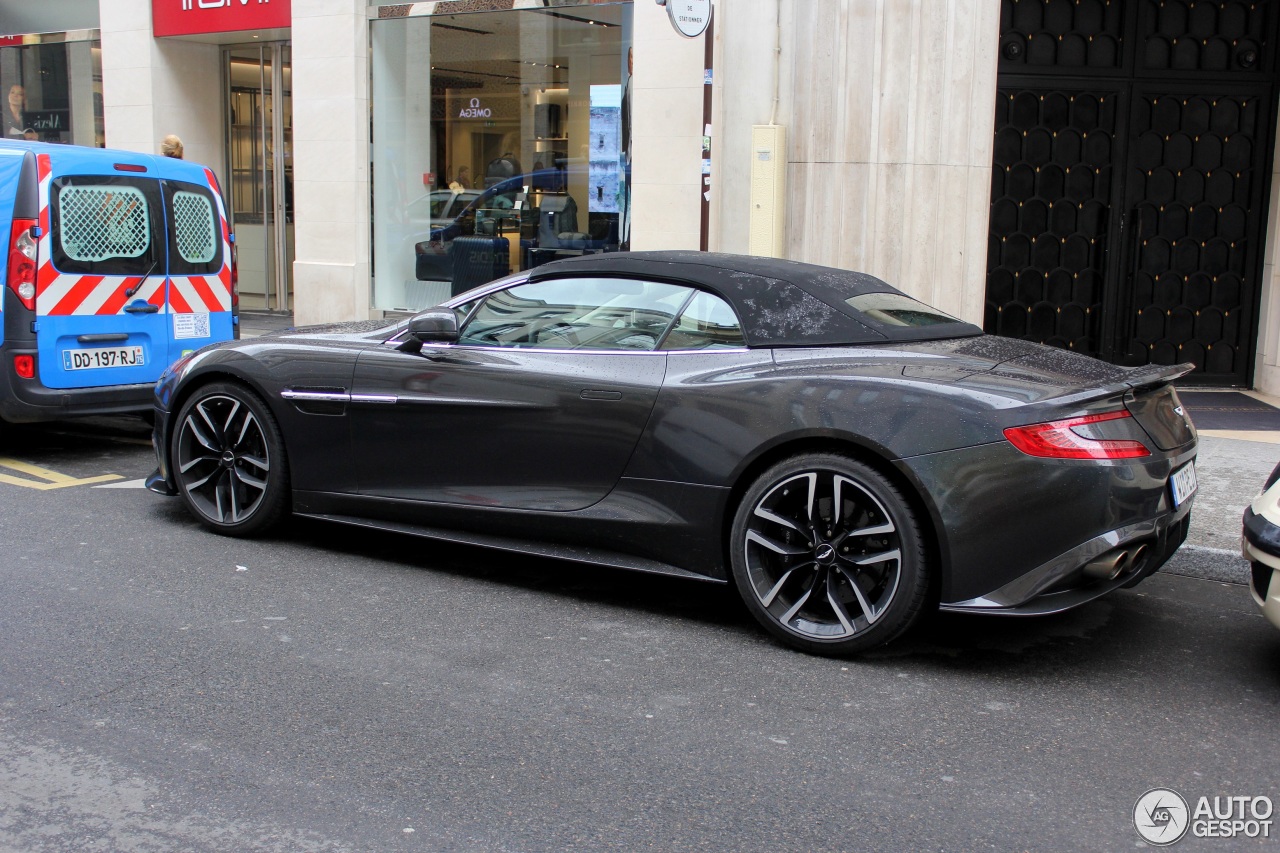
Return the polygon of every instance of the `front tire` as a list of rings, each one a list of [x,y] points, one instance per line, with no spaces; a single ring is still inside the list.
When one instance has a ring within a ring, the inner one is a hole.
[[[261,533],[276,524],[287,510],[290,485],[288,465],[279,428],[264,402],[252,390],[235,383],[214,383],[200,388],[181,408],[173,426],[171,453],[174,479],[180,495],[194,516],[206,527],[222,535],[245,537]]]
[[[792,647],[824,655],[848,655],[892,641],[914,623],[924,608],[930,578],[920,524],[901,491],[873,468],[838,454],[813,453],[795,456],[768,469],[747,490],[735,515],[731,532],[730,555],[734,580],[747,608],[768,631]]]

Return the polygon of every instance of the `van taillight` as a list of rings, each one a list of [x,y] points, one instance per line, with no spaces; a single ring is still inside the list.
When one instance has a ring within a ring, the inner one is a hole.
[[[29,379],[34,378],[35,372],[35,358],[31,355],[16,355],[14,358],[14,368],[15,372],[20,378]]]
[[[32,234],[38,222],[33,219],[23,219],[15,218],[12,223],[7,276],[8,287],[15,292],[23,306],[30,310],[35,311],[36,280],[37,240]]]

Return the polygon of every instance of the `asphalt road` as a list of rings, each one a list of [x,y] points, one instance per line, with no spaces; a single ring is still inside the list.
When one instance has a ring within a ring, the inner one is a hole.
[[[758,630],[727,588],[522,558],[298,521],[270,540],[243,542],[206,534],[177,503],[133,487],[153,467],[144,427],[124,419],[23,431],[0,452],[0,851],[224,851],[1111,850],[1143,846],[1130,820],[1135,800],[1151,787],[1169,786],[1188,796],[1267,795],[1279,803],[1280,634],[1257,615],[1244,586],[1196,578],[1195,560],[1215,563],[1211,546],[1139,586],[1069,614],[1028,620],[943,616],[891,649],[851,662],[786,651]],[[1278,843],[1187,839],[1178,850],[1272,849]],[[1225,547],[1214,570],[1235,571]],[[67,483],[111,474],[110,482]]]

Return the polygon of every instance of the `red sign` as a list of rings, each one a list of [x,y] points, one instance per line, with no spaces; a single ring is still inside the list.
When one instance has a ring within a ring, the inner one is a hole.
[[[291,0],[152,0],[153,20],[153,32],[156,37],[190,35],[276,28],[287,28],[291,26]]]
[[[0,36],[0,47],[7,46],[21,46],[24,42],[24,37],[21,35],[14,35],[10,36]]]

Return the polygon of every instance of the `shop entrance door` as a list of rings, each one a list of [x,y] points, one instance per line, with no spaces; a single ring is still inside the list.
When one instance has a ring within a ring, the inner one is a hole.
[[[238,245],[240,301],[245,310],[292,311],[293,212],[292,191],[292,120],[290,46],[287,41],[228,47],[223,50],[226,106],[228,196]]]
[[[1003,0],[988,266],[986,330],[1068,348],[1124,365],[1194,363],[1191,383],[1239,386],[1251,382],[1272,168],[1280,7],[1248,0],[1038,3]]]

